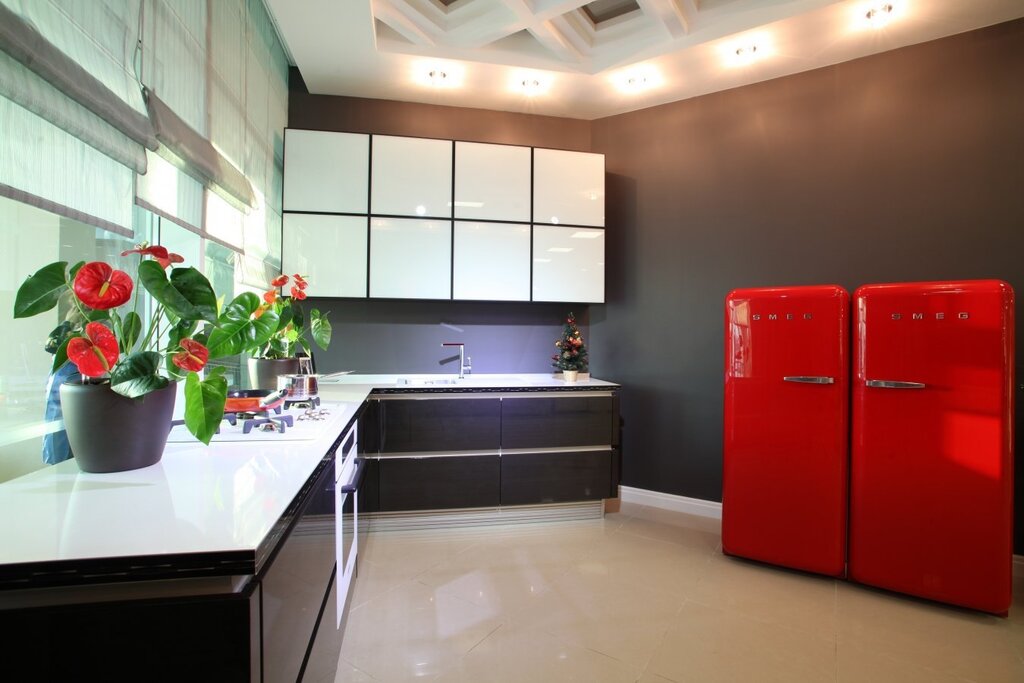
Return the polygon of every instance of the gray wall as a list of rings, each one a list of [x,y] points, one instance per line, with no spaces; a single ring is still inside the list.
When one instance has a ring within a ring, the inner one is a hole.
[[[593,150],[607,155],[609,236],[609,302],[591,310],[591,362],[624,386],[624,484],[705,499],[721,499],[723,298],[735,287],[836,283],[851,289],[870,282],[1002,277],[1024,294],[1024,23],[1019,21],[780,79],[594,122]],[[1018,505],[1017,548],[1024,551],[1024,505]],[[1018,466],[1017,498],[1024,503],[1023,466]]]
[[[594,375],[623,383],[625,485],[719,501],[721,491],[723,298],[733,287],[833,283],[852,289],[868,282],[997,277],[1024,291],[1024,19],[781,79],[591,122],[441,106],[308,95],[294,72],[289,118],[292,127],[448,138],[598,151],[607,155],[608,304],[590,306],[587,334]],[[544,371],[565,307],[540,305],[330,301],[338,340],[321,367],[376,372],[440,372],[438,343],[453,334],[438,325],[443,321],[462,327],[477,372]],[[1017,552],[1024,552],[1024,503],[1017,513]],[[1024,502],[1024,465],[1017,467],[1017,498]]]

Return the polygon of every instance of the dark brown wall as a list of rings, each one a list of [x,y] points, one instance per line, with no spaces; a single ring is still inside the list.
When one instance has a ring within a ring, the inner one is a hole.
[[[608,155],[609,302],[591,309],[591,360],[597,374],[623,383],[626,425],[623,476],[627,485],[707,499],[721,499],[723,299],[735,287],[836,283],[852,289],[864,283],[963,278],[1003,278],[1024,297],[1024,23],[1018,21],[768,82],[595,121],[592,150]],[[1024,548],[1024,521],[1018,512],[1018,553]],[[1018,500],[1024,501],[1024,487],[1017,483]]]
[[[417,103],[347,97],[320,96],[292,90],[289,101],[289,127],[309,129],[424,137],[590,151],[591,122],[583,120]]]

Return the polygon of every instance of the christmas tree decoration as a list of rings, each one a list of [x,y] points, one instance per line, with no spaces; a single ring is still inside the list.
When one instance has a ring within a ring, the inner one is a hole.
[[[572,381],[575,377],[575,372],[588,372],[588,352],[577,324],[574,315],[571,311],[564,322],[561,337],[554,343],[559,352],[552,356],[552,366],[562,371],[565,375],[567,381]]]

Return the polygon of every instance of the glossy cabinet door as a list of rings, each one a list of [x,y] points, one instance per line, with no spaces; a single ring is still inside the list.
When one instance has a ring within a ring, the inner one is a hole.
[[[538,148],[534,150],[534,168],[533,179],[534,199],[533,222],[540,223],[597,226],[605,226],[605,209],[604,156],[599,154]]]
[[[496,454],[475,456],[391,457],[380,458],[380,495],[381,511],[423,510],[457,508],[489,507],[498,505],[500,500],[500,457]]]
[[[373,217],[371,221],[370,250],[370,298],[451,299],[451,221],[384,218]]]
[[[529,222],[531,218],[530,186],[531,180],[531,151],[530,147],[462,142],[455,142],[455,193],[454,216],[458,218]]]
[[[612,487],[612,448],[596,450],[563,451],[522,453],[504,452],[501,458],[501,505],[543,504],[601,499],[615,496]]]
[[[529,449],[592,446],[610,446],[614,444],[617,436],[613,423],[618,419],[614,396],[554,396],[550,398],[544,397],[502,398],[501,414],[501,444],[503,449]]]
[[[290,275],[296,273],[302,274],[309,282],[308,295],[316,297],[367,297],[367,248],[368,230],[367,217],[285,213],[283,217],[283,230],[282,271]]]
[[[287,129],[285,134],[284,188],[283,211],[304,211],[338,213],[367,213],[369,155],[370,139],[368,135],[348,133]]]
[[[557,302],[604,303],[604,289],[605,235],[603,229],[534,225],[533,230],[533,284],[532,297],[534,301]]]
[[[398,399],[381,401],[383,416],[383,436],[381,442],[381,453],[438,452],[498,450],[501,444],[501,400],[497,398],[432,398],[428,399]]]
[[[379,215],[451,217],[453,141],[387,136],[374,136],[372,144],[371,195],[371,214]]]
[[[467,300],[512,301],[528,301],[530,297],[530,226],[521,224],[495,223],[475,223],[456,221],[454,243],[453,298]]]

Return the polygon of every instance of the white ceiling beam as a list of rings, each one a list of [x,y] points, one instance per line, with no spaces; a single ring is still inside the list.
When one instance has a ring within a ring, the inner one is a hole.
[[[417,45],[433,47],[437,45],[437,38],[441,35],[440,31],[433,35],[424,30],[420,25],[406,14],[395,8],[391,3],[378,0],[374,6],[375,18],[386,24],[412,43]]]
[[[681,38],[689,32],[691,22],[696,14],[696,8],[692,0],[637,0],[642,12],[659,23],[671,39]],[[692,7],[692,15],[688,13]],[[684,7],[689,4],[689,8]]]
[[[533,23],[527,30],[547,49],[563,61],[576,64],[582,64],[588,56],[581,50],[557,27],[549,20],[548,22]]]

